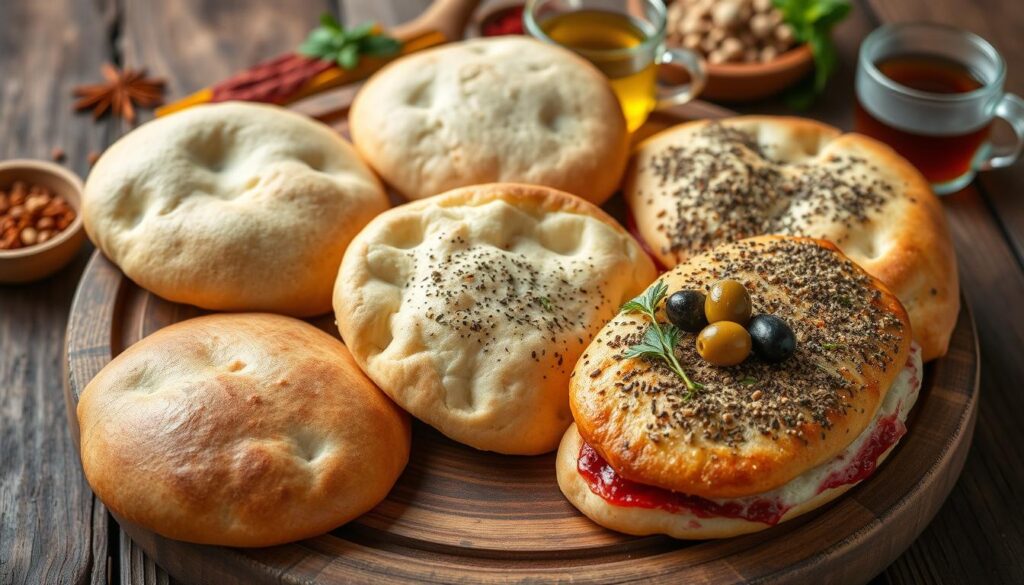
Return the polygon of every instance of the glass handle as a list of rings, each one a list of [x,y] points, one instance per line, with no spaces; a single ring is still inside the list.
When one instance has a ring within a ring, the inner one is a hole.
[[[995,116],[1001,118],[1011,125],[1016,136],[1015,144],[993,147],[991,155],[980,166],[980,170],[987,170],[1006,167],[1017,161],[1024,147],[1024,99],[1012,94],[1005,94],[997,104],[994,112]]]
[[[662,53],[658,60],[658,64],[667,64],[677,66],[686,70],[689,75],[689,82],[668,88],[658,87],[656,110],[686,103],[695,98],[704,88],[706,81],[706,71],[703,59],[695,52],[680,48],[669,48]]]

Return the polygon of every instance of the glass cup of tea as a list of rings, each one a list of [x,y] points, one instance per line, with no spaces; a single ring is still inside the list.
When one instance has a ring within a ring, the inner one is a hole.
[[[524,10],[524,25],[527,32],[537,39],[568,48],[590,61],[607,76],[622,108],[630,133],[639,128],[653,110],[686,103],[698,95],[705,83],[706,75],[701,57],[692,51],[679,48],[666,48],[666,8],[661,0],[528,0]],[[658,82],[658,66],[663,64],[681,67],[688,72],[689,82],[663,88]]]
[[[1011,165],[1017,160],[1024,144],[1024,99],[1003,91],[1007,67],[998,52],[985,40],[969,32],[934,24],[909,23],[882,26],[867,36],[860,48],[855,84],[856,95],[855,130],[888,144],[917,167],[940,195],[952,193],[966,186],[977,172]],[[988,137],[995,118],[1004,119],[1013,129],[1017,138],[1012,145],[993,145]]]

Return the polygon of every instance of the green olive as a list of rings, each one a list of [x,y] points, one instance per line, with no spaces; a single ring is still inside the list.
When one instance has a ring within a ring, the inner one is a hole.
[[[705,301],[705,313],[709,324],[721,321],[730,321],[744,326],[749,321],[752,311],[751,299],[745,287],[738,281],[727,279],[716,282],[710,289]]]
[[[721,321],[711,324],[704,328],[697,337],[696,346],[699,355],[706,361],[716,366],[731,366],[743,362],[751,352],[751,337],[745,328],[737,323],[729,321]]]

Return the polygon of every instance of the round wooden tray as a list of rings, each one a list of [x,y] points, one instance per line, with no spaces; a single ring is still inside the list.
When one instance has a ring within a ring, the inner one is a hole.
[[[414,424],[413,447],[409,465],[386,500],[363,517],[320,537],[266,549],[239,549],[197,545],[165,539],[138,526],[122,523],[124,530],[171,575],[186,583],[247,584],[255,583],[562,582],[838,582],[865,582],[894,560],[926,526],[950,491],[966,459],[977,411],[978,347],[972,316],[965,308],[960,315],[947,357],[927,365],[921,395],[908,423],[910,431],[876,475],[828,506],[760,533],[725,540],[684,542],[662,537],[631,537],[602,529],[577,512],[562,496],[555,481],[554,456],[518,457],[486,453],[452,442],[424,424]],[[90,379],[113,357],[138,340],[167,325],[202,313],[197,308],[170,303],[136,286],[98,251],[87,266],[73,303],[66,340],[67,399],[72,434],[77,440],[78,430],[74,414],[78,396]],[[692,104],[653,119],[646,133],[685,118],[721,116],[725,111],[702,104]],[[337,336],[331,315],[312,321]],[[617,197],[606,208],[621,217],[622,200]],[[317,116],[343,129],[343,117]]]

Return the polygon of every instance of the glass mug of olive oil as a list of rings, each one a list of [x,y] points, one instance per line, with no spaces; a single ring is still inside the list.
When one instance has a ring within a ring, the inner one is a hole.
[[[607,76],[622,108],[630,133],[639,128],[647,118],[651,111],[688,102],[698,95],[704,85],[706,76],[702,59],[695,53],[686,49],[665,47],[666,27],[666,8],[661,0],[528,0],[524,12],[524,25],[530,35],[540,40],[568,48],[590,61]],[[662,63],[684,68],[689,75],[688,83],[665,88],[658,85],[658,67]]]

